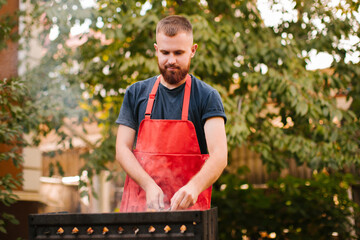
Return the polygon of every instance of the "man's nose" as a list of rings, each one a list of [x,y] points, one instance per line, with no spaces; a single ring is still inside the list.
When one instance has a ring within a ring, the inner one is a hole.
[[[175,64],[176,63],[176,59],[174,55],[172,54],[169,55],[168,63],[171,64]]]

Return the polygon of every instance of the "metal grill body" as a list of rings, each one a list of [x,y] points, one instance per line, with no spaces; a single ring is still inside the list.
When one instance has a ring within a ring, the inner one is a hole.
[[[33,214],[29,216],[29,240],[62,239],[152,239],[185,239],[208,240],[214,240],[218,239],[217,207],[212,209],[204,211],[175,211],[153,212],[121,213],[72,214],[68,213],[40,214]]]

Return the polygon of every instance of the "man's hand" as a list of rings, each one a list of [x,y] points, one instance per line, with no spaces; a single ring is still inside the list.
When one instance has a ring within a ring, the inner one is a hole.
[[[188,183],[177,191],[173,196],[171,200],[171,206],[170,210],[184,210],[192,206],[196,203],[198,198],[199,192],[195,186],[189,183]]]
[[[151,211],[152,210],[158,211],[164,209],[164,194],[161,188],[155,183],[154,183],[149,186],[147,186],[145,190],[146,194],[146,199],[147,209]]]

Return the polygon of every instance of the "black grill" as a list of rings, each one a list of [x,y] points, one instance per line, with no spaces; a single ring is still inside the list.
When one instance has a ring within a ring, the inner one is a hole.
[[[33,214],[29,216],[29,240],[52,239],[149,239],[189,239],[214,240],[218,239],[217,216],[217,208],[213,208],[205,211],[175,211],[153,212],[123,213],[72,214],[68,213],[40,214]]]

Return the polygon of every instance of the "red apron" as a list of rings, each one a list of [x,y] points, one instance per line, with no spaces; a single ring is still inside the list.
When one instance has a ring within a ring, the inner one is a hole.
[[[206,160],[210,156],[207,154],[201,154],[194,125],[188,118],[188,114],[191,86],[191,77],[187,74],[184,96],[181,120],[170,120],[150,119],[151,114],[155,97],[160,81],[161,74],[157,79],[150,94],[145,114],[145,119],[141,122],[138,133],[136,148],[133,152],[138,161],[145,170],[154,180],[164,193],[164,201],[165,209],[170,208],[170,201],[173,195],[182,187],[199,171]],[[139,212],[147,210],[146,203],[146,193],[137,183],[127,176],[125,182],[123,195],[120,208],[120,212]],[[211,200],[211,186],[199,195],[196,204],[187,209],[191,210],[206,210],[210,208]]]

